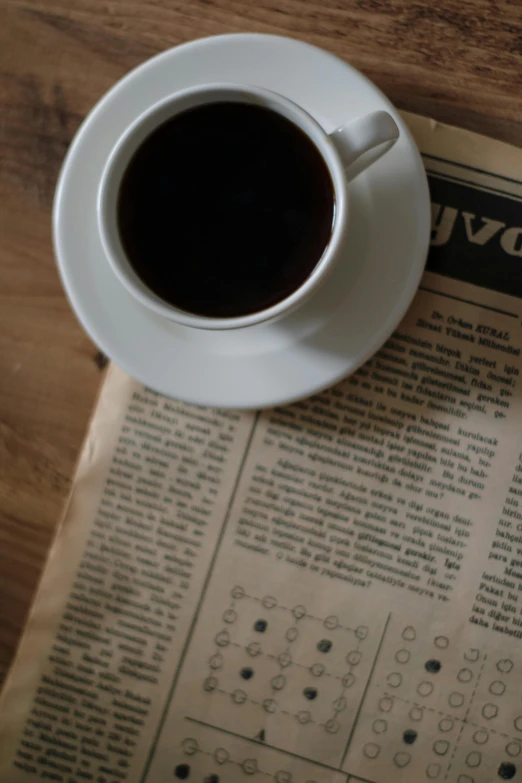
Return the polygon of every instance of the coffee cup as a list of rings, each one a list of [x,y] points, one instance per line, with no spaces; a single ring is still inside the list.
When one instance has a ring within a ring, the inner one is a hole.
[[[106,256],[115,274],[131,295],[149,310],[183,326],[213,330],[243,328],[279,318],[297,308],[312,296],[338,262],[350,263],[344,252],[350,221],[348,182],[393,147],[400,131],[389,113],[378,110],[352,120],[328,134],[309,113],[289,99],[263,88],[223,83],[187,89],[157,103],[136,119],[117,141],[105,165],[98,192],[97,209],[98,227]]]

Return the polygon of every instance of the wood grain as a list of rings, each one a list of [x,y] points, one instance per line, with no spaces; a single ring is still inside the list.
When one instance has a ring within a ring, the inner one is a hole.
[[[17,0],[1,1],[0,12],[0,681],[10,663],[68,490],[85,429],[100,381],[103,359],[81,330],[65,300],[54,265],[49,226],[53,192],[62,158],[79,124],[95,101],[126,71],[161,50],[197,37],[232,32],[266,32],[296,37],[328,49],[361,69],[401,107],[515,143],[522,143],[522,4],[517,0],[303,0],[79,0]]]

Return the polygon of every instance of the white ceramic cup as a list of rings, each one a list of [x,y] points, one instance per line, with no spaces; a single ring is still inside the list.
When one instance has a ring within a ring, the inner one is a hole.
[[[244,86],[225,83],[192,88],[180,92],[156,104],[136,119],[119,138],[104,167],[98,193],[97,212],[99,229],[104,250],[115,273],[127,290],[140,302],[154,312],[185,326],[207,329],[223,329],[242,328],[277,318],[297,308],[313,294],[340,259],[349,224],[348,182],[389,150],[399,136],[399,130],[391,115],[384,111],[375,111],[351,121],[328,134],[321,127],[305,110],[290,100],[274,92],[254,86]],[[271,109],[293,122],[308,136],[320,153],[330,173],[335,195],[335,212],[330,240],[309,277],[293,292],[275,305],[245,316],[223,318],[199,316],[177,308],[161,299],[143,283],[128,260],[121,243],[117,225],[117,209],[118,195],[123,175],[134,154],[147,137],[158,127],[178,114],[197,106],[225,101],[253,104]]]

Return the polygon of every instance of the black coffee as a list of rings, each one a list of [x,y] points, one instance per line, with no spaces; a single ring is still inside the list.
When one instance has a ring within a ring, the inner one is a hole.
[[[250,314],[276,304],[297,289],[313,271],[330,238],[334,214],[334,193],[329,171],[316,147],[295,124],[267,108],[246,104],[226,102],[196,107],[171,119],[154,131],[135,153],[121,182],[118,204],[118,223],[121,240],[131,265],[144,283],[164,301],[193,314],[215,317],[231,317]]]

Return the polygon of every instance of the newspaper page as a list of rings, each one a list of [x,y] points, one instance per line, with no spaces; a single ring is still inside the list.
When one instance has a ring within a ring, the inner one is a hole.
[[[362,369],[336,387],[293,405],[256,413],[196,408],[163,398],[111,366],[88,433],[65,517],[53,547],[0,708],[0,780],[5,783],[45,780],[61,783],[193,783],[342,783],[346,781],[486,783],[522,778],[522,358],[522,151],[411,115],[408,120],[424,156],[433,201],[433,231],[427,270],[410,311],[387,344]]]

